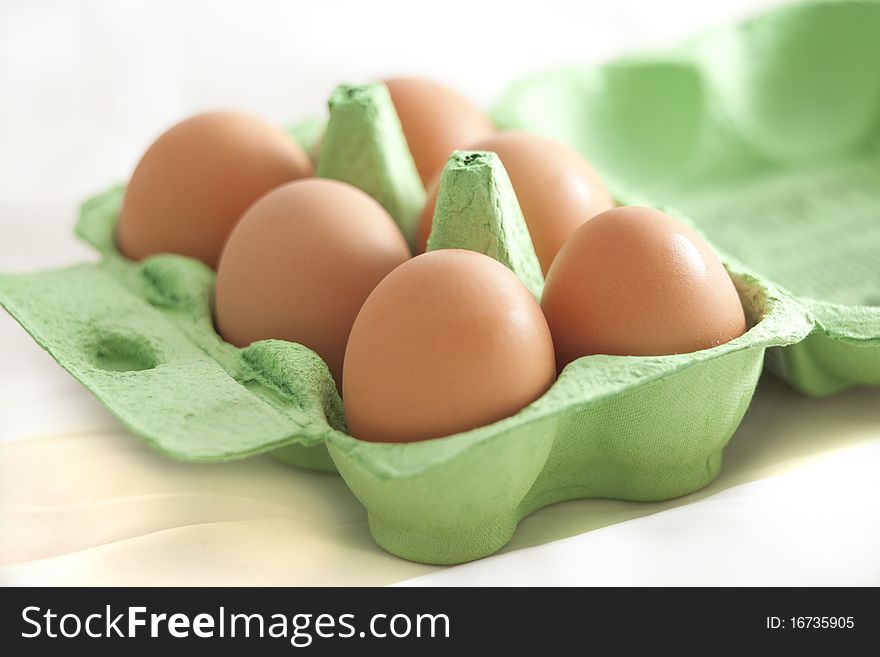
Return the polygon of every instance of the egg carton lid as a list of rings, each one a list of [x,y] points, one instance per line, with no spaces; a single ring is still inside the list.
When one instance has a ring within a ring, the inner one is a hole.
[[[727,262],[735,259],[787,291],[805,307],[815,326],[808,338],[772,357],[771,366],[797,388],[811,395],[831,394],[854,385],[880,385],[880,120],[880,38],[880,3],[847,0],[791,4],[733,27],[715,30],[673,50],[625,57],[602,66],[579,66],[535,73],[515,82],[498,98],[493,114],[500,125],[534,131],[575,147],[595,165],[620,203],[658,206],[686,219],[701,231]]]

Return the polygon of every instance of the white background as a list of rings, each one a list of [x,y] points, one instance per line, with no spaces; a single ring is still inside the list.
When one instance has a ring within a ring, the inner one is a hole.
[[[28,271],[95,258],[71,236],[77,203],[84,197],[126,177],[155,135],[187,114],[214,108],[240,108],[285,124],[321,111],[334,84],[400,74],[422,75],[444,81],[485,106],[514,76],[555,64],[602,61],[620,53],[659,47],[779,4],[771,0],[729,2],[618,0],[611,2],[487,2],[448,0],[441,2],[154,2],[0,0],[0,271]],[[764,382],[748,421],[733,440],[741,446],[726,466],[727,490],[684,506],[643,508],[614,520],[656,513],[560,540],[557,522],[586,531],[604,524],[579,519],[612,507],[574,502],[547,509],[526,520],[509,553],[458,568],[429,573],[415,583],[880,583],[880,495],[874,474],[880,464],[880,398],[875,391],[858,391],[820,402],[803,399],[776,382]],[[73,431],[118,430],[111,417],[31,342],[10,318],[0,312],[0,435],[8,444],[49,439]],[[56,525],[44,520],[31,545],[7,535],[2,546],[7,577],[19,582],[75,581],[62,565],[85,550],[80,544],[66,549]],[[75,562],[96,582],[119,583],[136,580],[133,569],[120,566],[118,551],[115,571],[101,559]],[[352,503],[353,533],[360,550],[344,554],[354,573],[371,546],[359,507]],[[6,489],[2,502],[5,522],[17,523],[33,507]],[[219,583],[235,555],[202,575]],[[184,487],[190,471],[176,471],[175,486]],[[176,582],[192,583],[181,566]],[[261,581],[251,571],[236,582]],[[391,560],[384,581],[396,581]],[[133,530],[132,541],[147,535],[147,530]],[[181,548],[172,535],[167,549]]]

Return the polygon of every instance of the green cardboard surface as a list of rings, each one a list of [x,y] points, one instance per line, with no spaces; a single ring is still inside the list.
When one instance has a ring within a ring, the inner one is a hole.
[[[543,290],[544,278],[520,207],[508,176],[496,154],[489,152],[470,152],[456,151],[450,158],[442,173],[432,228],[427,244],[428,251],[447,248],[461,248],[476,251],[494,258],[512,270],[539,301]]]
[[[398,225],[411,247],[414,243],[419,214],[425,201],[425,191],[408,147],[387,88],[380,84],[366,85],[342,85],[335,90],[330,100],[330,118],[324,135],[316,173],[320,177],[331,178],[352,184],[369,194],[383,205]]]
[[[508,541],[520,519],[541,506],[580,496],[656,501],[686,494],[709,483],[719,470],[722,451],[746,411],[764,362],[809,393],[824,394],[858,383],[880,384],[878,308],[865,306],[878,288],[863,280],[875,274],[876,254],[874,169],[876,106],[863,73],[848,83],[838,67],[875,52],[864,41],[877,13],[860,2],[786,9],[662,56],[620,61],[599,69],[572,70],[525,79],[505,95],[496,112],[498,119],[564,139],[587,153],[621,200],[656,204],[702,229],[721,254],[746,311],[750,330],[729,343],[696,353],[657,357],[586,356],[568,365],[548,393],[512,417],[457,435],[409,444],[363,442],[346,435],[342,403],[326,367],[317,355],[300,345],[269,339],[240,350],[222,341],[213,329],[210,313],[214,272],[186,257],[162,254],[134,264],[115,251],[113,233],[124,189],[117,187],[84,203],[77,233],[102,253],[102,262],[45,273],[0,277],[0,302],[59,363],[85,384],[132,432],[166,454],[185,460],[227,460],[269,451],[294,466],[337,470],[368,511],[371,532],[379,545],[405,558],[432,563],[455,563],[489,555]],[[317,171],[359,186],[383,203],[410,238],[424,195],[386,89],[345,85],[334,93]],[[498,158],[488,153],[454,153],[443,172],[430,248],[461,247],[488,253],[512,269],[537,296],[543,283],[515,195]],[[824,35],[828,25],[851,34],[832,39],[835,65],[811,62],[809,72],[800,72],[805,40]],[[320,121],[290,130],[307,148],[320,137]],[[832,115],[850,123],[812,136]],[[826,222],[857,232],[838,240]],[[821,94],[813,93],[806,80],[818,74]],[[797,244],[789,248],[780,242],[793,234]],[[815,265],[828,265],[827,280]]]

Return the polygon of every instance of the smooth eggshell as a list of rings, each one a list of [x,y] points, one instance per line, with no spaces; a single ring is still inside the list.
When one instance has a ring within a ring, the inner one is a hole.
[[[614,207],[613,199],[593,167],[578,153],[566,145],[538,135],[519,131],[510,131],[497,134],[468,145],[466,150],[496,152],[510,179],[525,218],[538,259],[545,274],[564,243],[584,222],[599,213]],[[419,250],[424,251],[431,228],[439,184],[438,176],[428,184],[429,197],[419,219]]]
[[[306,179],[281,186],[262,197],[246,212],[231,234],[219,261],[215,294],[215,314],[218,331],[228,341],[241,347],[257,340],[275,338],[300,343],[312,349],[324,359],[338,384],[341,376],[346,343],[355,317],[369,294],[382,278],[410,256],[405,239],[387,212],[374,200],[359,189],[342,182],[320,179]]]
[[[471,251],[453,249],[435,251],[413,258],[389,274],[375,289],[362,308],[352,330],[346,354],[343,381],[343,397],[350,434],[360,439],[385,442],[407,442],[449,435],[493,422],[512,415],[542,395],[555,380],[555,362],[551,336],[537,302],[511,271],[493,259]]]
[[[164,251],[197,258],[211,267],[215,267],[224,242],[243,212],[260,196],[280,184],[313,174],[313,167],[306,152],[283,130],[257,117],[231,112],[214,112],[194,116],[174,126],[158,138],[145,153],[136,168],[126,191],[117,231],[117,243],[122,253],[136,261]]]
[[[559,369],[580,356],[598,354],[651,356],[691,352],[720,345],[744,333],[746,329],[744,311],[732,281],[717,256],[699,235],[678,220],[658,210],[634,206],[625,206],[600,213],[576,231],[561,250],[548,273],[541,304],[553,336]]]
[[[420,177],[425,184],[443,167],[452,151],[463,148],[469,143],[494,133],[494,127],[486,115],[466,99],[450,89],[431,81],[417,78],[394,78],[383,80],[388,89]]]

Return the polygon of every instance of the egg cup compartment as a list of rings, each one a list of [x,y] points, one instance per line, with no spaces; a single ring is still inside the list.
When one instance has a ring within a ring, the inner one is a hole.
[[[664,56],[623,60],[601,68],[532,77],[511,88],[498,107],[499,120],[567,141],[588,155],[621,201],[684,208],[669,212],[702,228],[719,251],[743,303],[751,329],[731,342],[696,353],[657,357],[587,356],[570,363],[547,393],[514,416],[457,435],[405,444],[364,442],[347,435],[341,401],[324,362],[312,351],[292,343],[268,339],[240,350],[219,338],[210,319],[214,272],[192,258],[162,254],[135,264],[119,255],[112,237],[124,190],[116,188],[84,204],[77,232],[103,254],[101,263],[36,274],[0,276],[0,302],[62,366],[85,384],[132,432],[162,452],[179,459],[216,462],[269,452],[296,466],[338,471],[368,511],[371,533],[382,547],[405,558],[432,563],[455,563],[486,556],[506,544],[521,518],[544,505],[581,496],[654,501],[684,495],[705,485],[718,473],[722,450],[744,414],[765,361],[806,392],[822,395],[856,383],[880,383],[880,309],[864,306],[877,259],[836,248],[826,280],[812,267],[820,245],[833,237],[820,218],[863,209],[851,247],[877,254],[875,225],[867,220],[877,195],[872,179],[879,78],[848,86],[838,64],[874,51],[865,34],[878,28],[877,7],[844,1],[785,9]],[[355,184],[380,200],[411,241],[424,193],[386,90],[373,86],[340,88],[333,97],[317,172]],[[490,254],[514,270],[537,297],[543,283],[515,196],[498,158],[487,153],[457,153],[444,170],[429,248],[464,247]],[[834,41],[831,66],[810,59],[796,85],[788,72],[818,36]],[[829,201],[835,195],[810,188],[826,174],[846,193],[842,212]],[[309,122],[290,131],[308,147],[321,136],[321,122]],[[778,239],[806,224],[811,236],[781,255]],[[858,107],[825,107],[843,92],[856,94]],[[822,302],[809,297],[807,286],[833,280]],[[821,79],[818,92],[808,85],[809,74]],[[757,197],[773,211],[760,214]],[[773,267],[792,267],[790,278]],[[832,37],[836,28],[850,36]]]
[[[809,337],[771,356],[770,366],[804,394],[827,395],[855,385],[880,385],[880,75],[880,3],[847,0],[804,3],[784,7],[729,29],[716,31],[667,54],[626,58],[602,67],[570,69],[533,75],[513,84],[497,103],[496,118],[502,124],[538,132],[572,145],[593,163],[621,202],[674,208],[697,225],[719,252],[747,264],[752,271],[788,290],[805,307],[815,326]]]
[[[415,561],[440,564],[458,563],[488,555],[507,544],[521,519],[542,506],[569,499],[595,497],[643,501],[669,499],[689,493],[708,484],[719,472],[722,450],[742,419],[761,373],[766,348],[803,339],[810,326],[798,305],[745,272],[731,272],[750,321],[758,321],[747,333],[724,345],[695,353],[656,357],[587,356],[570,363],[545,395],[517,414],[493,424],[450,437],[407,444],[369,443],[335,431],[328,435],[328,449],[345,481],[368,510],[370,530],[378,544],[393,553]]]

